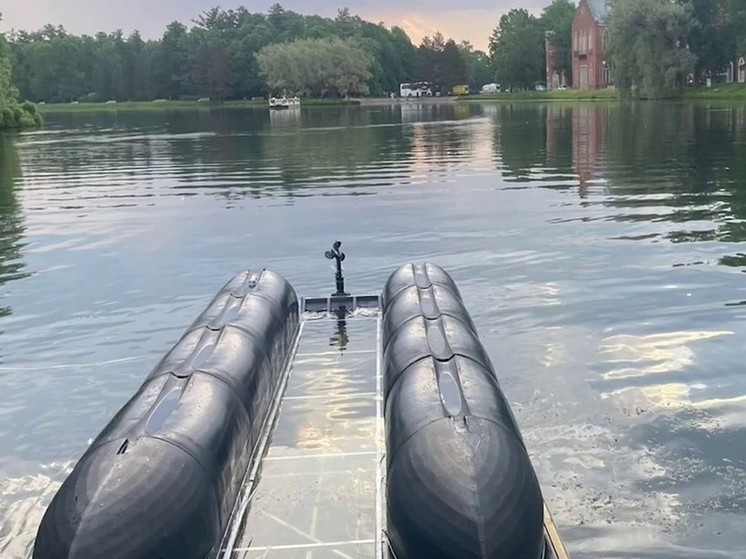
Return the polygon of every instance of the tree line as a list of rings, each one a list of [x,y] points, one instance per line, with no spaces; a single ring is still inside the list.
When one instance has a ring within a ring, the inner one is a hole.
[[[34,105],[28,102],[24,103],[19,102],[19,93],[12,80],[12,69],[10,57],[10,50],[2,34],[0,34],[0,129],[11,128],[29,127],[40,123],[40,118]],[[0,13],[0,20],[3,18]]]
[[[253,13],[242,7],[234,10],[209,9],[198,16],[189,27],[176,21],[168,25],[159,40],[144,40],[137,31],[126,36],[120,31],[78,36],[50,24],[35,32],[12,31],[0,43],[0,123],[10,126],[35,121],[32,106],[19,104],[19,98],[35,102],[135,101],[208,98],[218,100],[264,97],[285,90],[291,94],[319,96],[370,95],[379,96],[398,92],[400,82],[428,81],[435,90],[447,95],[455,84],[469,84],[473,89],[493,80],[512,88],[528,88],[546,80],[545,37],[547,32],[556,53],[557,65],[572,82],[572,25],[577,5],[573,0],[553,0],[538,16],[517,8],[502,16],[491,37],[488,54],[475,49],[467,42],[458,43],[437,33],[415,46],[402,28],[367,22],[343,9],[333,18],[299,14],[276,4],[266,13]],[[674,86],[718,75],[746,51],[746,0],[610,0],[608,59],[614,80],[623,95],[634,93],[653,98],[663,96]]]
[[[365,21],[343,9],[333,18],[299,14],[276,4],[266,13],[253,13],[244,8],[225,10],[213,8],[199,15],[190,27],[178,22],[170,23],[159,40],[144,40],[136,30],[127,37],[120,31],[79,36],[69,33],[61,26],[48,25],[35,32],[17,31],[8,34],[14,80],[23,98],[36,102],[107,101],[141,101],[157,99],[195,99],[207,97],[213,100],[243,99],[274,94],[273,89],[284,85],[316,95],[339,95],[343,92],[382,95],[399,90],[399,83],[427,79],[437,80],[443,88],[456,81],[480,80],[493,75],[487,54],[474,50],[467,42],[457,46],[439,36],[415,47],[403,29]],[[332,52],[355,74],[350,83],[337,83],[342,77],[318,80],[310,77],[308,69],[317,65],[320,71]],[[293,68],[285,67],[287,75],[278,77],[276,64],[280,50],[272,45],[283,45],[283,50],[296,56]],[[300,85],[301,74],[309,78]]]
[[[556,66],[558,70],[564,70],[566,76],[571,80],[572,66],[571,40],[573,20],[576,12],[576,4],[571,0],[554,0],[538,17],[521,8],[513,9],[502,16],[490,39],[489,49],[496,73],[496,78],[503,88],[529,88],[538,82],[543,82],[547,79],[546,68],[545,34],[549,30],[556,55]]]
[[[718,81],[729,70],[738,75],[738,59],[746,55],[746,0],[613,0],[613,11],[608,24],[609,35],[608,56],[611,70],[616,84],[623,96],[634,95],[654,99],[668,95],[675,89],[680,90],[687,85],[703,85],[707,79]]]
[[[685,83],[702,84],[707,79],[721,75],[742,56],[746,56],[746,0],[610,0],[610,15],[607,22],[608,44],[606,56],[616,85],[624,96],[636,92],[644,97],[655,98],[665,95],[677,86],[682,88]],[[557,65],[572,82],[572,25],[577,6],[572,0],[554,0],[538,17],[523,9],[514,9],[502,16],[490,39],[490,54],[499,82],[510,87],[526,88],[547,80],[545,62],[545,32],[550,31],[550,41],[556,51]]]

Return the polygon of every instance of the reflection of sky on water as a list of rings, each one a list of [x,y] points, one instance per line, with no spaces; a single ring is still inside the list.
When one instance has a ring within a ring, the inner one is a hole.
[[[691,346],[694,342],[734,334],[728,330],[719,332],[675,332],[645,336],[623,335],[612,336],[604,339],[600,347],[601,355],[605,357],[604,362],[616,367],[603,374],[604,380],[627,379],[657,374],[662,374],[680,370],[693,363],[694,352]]]

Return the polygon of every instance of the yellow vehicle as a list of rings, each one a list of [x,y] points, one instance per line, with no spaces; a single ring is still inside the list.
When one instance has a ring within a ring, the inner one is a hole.
[[[452,89],[451,94],[454,95],[469,95],[469,85],[455,85]]]

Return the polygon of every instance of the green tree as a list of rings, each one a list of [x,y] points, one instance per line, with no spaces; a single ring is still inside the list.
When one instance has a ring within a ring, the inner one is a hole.
[[[544,34],[541,21],[522,8],[511,10],[501,17],[499,25],[494,31],[490,40],[490,52],[495,64],[497,80],[503,84],[507,84],[512,88],[516,87],[523,88],[530,87],[536,82],[544,79],[545,69]]]
[[[40,123],[40,118],[36,111],[35,106],[29,103],[20,104],[18,98],[18,91],[12,81],[12,69],[9,49],[3,34],[0,34],[0,128],[13,128],[33,126]]]
[[[464,84],[468,84],[469,79],[468,68],[460,50],[451,38],[445,44],[441,55],[440,53],[442,73],[442,85],[448,93],[455,85]]]
[[[685,45],[694,23],[689,6],[673,3],[669,0],[616,0],[613,4],[613,9],[608,25],[609,35],[608,52],[617,87],[624,96],[628,96],[635,89],[646,98],[655,99],[664,96],[674,87],[682,87],[686,76],[695,69],[696,57]]]
[[[475,50],[471,44],[467,41],[463,41],[459,44],[459,48],[467,69],[468,83],[473,91],[478,90],[481,86],[494,80],[495,76],[495,71],[490,57],[484,52],[480,50]]]
[[[335,37],[326,39],[301,39],[291,42],[266,46],[256,55],[261,74],[271,89],[285,91],[290,94],[312,94],[324,96],[343,96],[366,93],[368,89],[367,83],[371,76],[370,69],[373,62],[372,57],[354,40]]]
[[[577,9],[575,3],[571,0],[554,0],[551,4],[544,9],[541,18],[541,24],[544,30],[552,32],[551,39],[556,55],[556,69],[564,71],[566,77],[571,81],[572,67],[572,54],[571,47],[572,25]]]
[[[256,55],[265,46],[305,39],[324,39],[339,38],[354,41],[370,61],[367,85],[370,92],[380,94],[398,90],[399,83],[417,79],[417,50],[403,30],[365,21],[342,8],[334,19],[317,16],[304,16],[276,4],[266,13],[252,13],[244,8],[224,10],[212,8],[198,15],[189,27],[177,22],[169,24],[160,40],[146,41],[135,31],[127,38],[119,31],[109,33],[101,32],[92,37],[72,35],[59,26],[47,25],[35,32],[17,32],[10,37],[14,77],[22,97],[37,101],[55,102],[121,100],[143,100],[155,98],[187,99],[205,96],[215,99],[244,98],[268,93],[259,71]]]
[[[417,71],[417,49],[412,43],[405,31],[401,28],[396,26],[391,29],[391,38],[392,46],[400,63],[400,73],[393,76],[393,82],[394,88],[397,92],[399,83],[412,81]]]
[[[728,32],[726,36],[730,39],[730,47],[734,50],[730,54],[731,59],[734,57],[746,56],[746,1],[742,0],[727,0],[725,4],[725,10],[728,23]]]
[[[418,75],[421,80],[428,82],[434,85],[436,89],[440,89],[443,75],[440,55],[445,47],[445,40],[442,34],[438,32],[431,37],[426,35],[422,40],[418,50]]]
[[[698,81],[702,82],[706,76],[710,76],[723,70],[733,58],[736,48],[734,30],[731,26],[731,20],[728,8],[729,0],[678,0],[680,4],[684,6],[691,11],[694,22],[687,38],[687,43],[692,53],[696,55],[695,75]]]
[[[424,37],[418,49],[418,78],[423,81],[430,82],[436,91],[448,94],[454,85],[470,83],[469,59],[453,39],[447,39],[439,32],[433,35]]]

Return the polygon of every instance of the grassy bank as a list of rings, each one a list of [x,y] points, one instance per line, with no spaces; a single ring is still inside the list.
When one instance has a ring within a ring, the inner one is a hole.
[[[746,102],[746,84],[717,84],[710,88],[696,88],[686,89],[683,94],[683,99],[719,100],[728,101],[739,101]]]
[[[217,102],[175,101],[168,100],[156,102],[122,102],[109,104],[105,103],[82,103],[74,104],[70,103],[48,104],[36,105],[40,113],[96,112],[133,111],[165,111],[222,108],[249,109],[268,109],[268,102],[264,100],[255,101],[247,100]],[[324,99],[304,99],[300,102],[302,107],[353,106],[359,105],[359,101],[348,101]]]
[[[555,91],[540,92],[534,91],[524,91],[509,93],[502,93],[486,95],[478,95],[464,96],[459,98],[459,102],[487,102],[544,101],[609,101],[617,99],[616,91],[605,89],[603,90],[577,90]]]
[[[221,102],[177,101],[101,103],[57,104],[35,105],[39,113],[46,114],[50,113],[136,111],[165,111],[222,108],[249,109],[266,109],[268,105],[267,101],[238,100]],[[610,89],[601,90],[574,90],[543,92],[529,91],[483,95],[464,96],[456,98],[456,102],[512,102],[613,101],[617,100],[617,91]],[[669,100],[716,100],[738,102],[746,102],[746,84],[719,84],[710,88],[686,88],[683,93],[672,96]],[[321,107],[360,106],[361,100],[303,99],[301,103],[304,108]],[[363,98],[362,104],[371,104]],[[389,102],[388,98],[380,101]]]
[[[458,101],[489,102],[541,101],[612,101],[617,99],[617,91],[610,89],[601,90],[574,90],[545,92],[527,91],[511,93],[504,93],[489,95],[477,95],[461,97]],[[741,101],[746,102],[746,84],[719,84],[709,88],[705,87],[687,88],[681,93],[674,93],[666,100],[717,100],[737,102]]]

